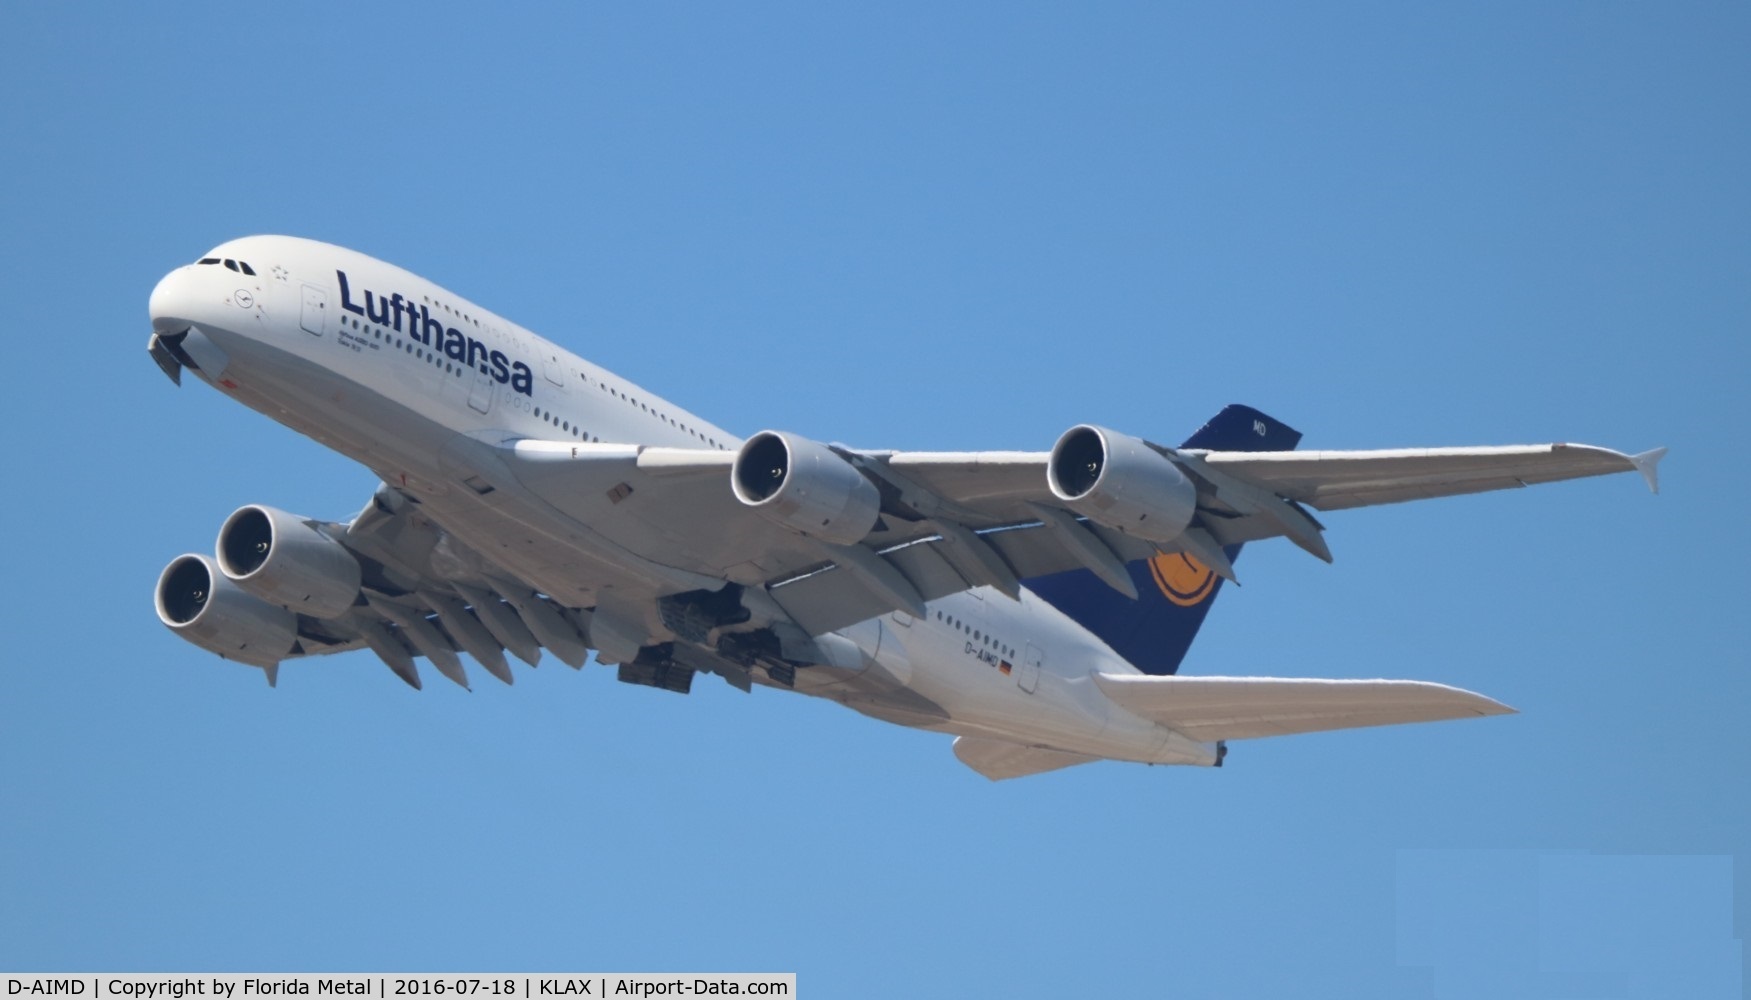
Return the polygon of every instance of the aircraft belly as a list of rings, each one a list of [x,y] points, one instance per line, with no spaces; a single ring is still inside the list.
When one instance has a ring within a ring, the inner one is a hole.
[[[229,355],[224,384],[214,386],[259,412],[361,463],[372,465],[394,453],[419,453],[418,447],[389,436],[393,429],[407,422],[407,406],[358,386],[354,381],[297,354],[227,330],[209,330],[209,334]]]
[[[905,689],[942,708],[948,719],[933,729],[1108,758],[1157,763],[1213,764],[1214,756],[1203,746],[1159,725],[1116,708],[1087,672],[1063,674],[1043,672],[1033,693],[1022,690],[1013,677],[968,656],[959,646],[962,636],[922,622],[907,635],[911,675]],[[1027,614],[1027,608],[998,606],[985,621],[996,622],[1008,614]],[[1103,662],[1098,651],[1077,649],[1086,664]]]
[[[799,672],[795,691],[832,700],[870,717],[896,724],[916,728],[939,729],[950,720],[949,714],[939,705],[919,694],[895,683],[890,676],[872,671],[851,673],[830,668],[812,667]]]

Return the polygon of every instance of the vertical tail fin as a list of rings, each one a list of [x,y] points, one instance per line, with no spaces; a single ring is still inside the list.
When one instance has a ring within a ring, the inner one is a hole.
[[[1028,589],[1092,632],[1143,673],[1165,675],[1176,672],[1224,582],[1195,558],[1177,553],[1131,563],[1126,567],[1140,596],[1135,602],[1118,593],[1086,570],[1074,570],[1021,581]],[[1229,451],[1285,451],[1295,449],[1301,433],[1250,407],[1230,404],[1183,443],[1183,448]],[[1231,561],[1239,555],[1240,544],[1224,549]]]

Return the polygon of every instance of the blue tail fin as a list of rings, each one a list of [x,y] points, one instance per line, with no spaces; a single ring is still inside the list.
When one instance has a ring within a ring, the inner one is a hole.
[[[1021,581],[1028,589],[1089,630],[1144,673],[1162,675],[1175,674],[1224,581],[1192,557],[1173,553],[1135,562],[1127,566],[1140,597],[1136,602],[1113,590],[1088,570],[1074,570]],[[1247,406],[1229,405],[1182,444],[1184,448],[1230,451],[1285,451],[1295,449],[1301,433]],[[1231,561],[1239,555],[1240,544],[1225,548]]]

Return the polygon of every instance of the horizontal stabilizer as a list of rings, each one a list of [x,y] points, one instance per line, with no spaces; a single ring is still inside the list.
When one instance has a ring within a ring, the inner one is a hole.
[[[992,781],[996,781],[1046,772],[1093,761],[1098,758],[1044,748],[1026,746],[1005,741],[962,736],[955,739],[953,746],[954,753],[963,763]]]
[[[1353,680],[1126,675],[1098,673],[1093,676],[1101,690],[1129,712],[1169,727],[1192,739],[1210,742],[1404,723],[1435,721],[1513,713],[1512,708],[1476,693],[1432,682],[1397,680]]]

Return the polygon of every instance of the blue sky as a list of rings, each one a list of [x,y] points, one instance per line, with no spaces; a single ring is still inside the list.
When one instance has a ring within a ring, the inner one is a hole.
[[[0,288],[14,308],[6,429],[5,621],[11,650],[0,688],[0,969],[795,970],[810,996],[1734,996],[1740,990],[1751,828],[1745,430],[1751,278],[1751,10],[1730,3],[1421,5],[745,5],[528,6],[483,16],[479,5],[9,5],[0,16]],[[1104,764],[993,786],[955,762],[945,737],[887,726],[820,702],[705,683],[685,699],[547,661],[509,687],[408,689],[365,653],[287,668],[279,690],[170,636],[150,610],[155,575],[245,502],[345,519],[374,487],[365,471],[195,383],[173,390],[145,356],[147,294],[157,277],[225,239],[263,231],[350,245],[427,275],[736,432],[774,427],[875,448],[1042,448],[1078,421],[1174,441],[1228,401],[1259,405],[1324,449],[1574,440],[1633,450],[1671,445],[1660,498],[1629,477],[1330,516],[1331,567],[1282,544],[1253,546],[1184,666],[1191,673],[1417,677],[1474,688],[1521,708],[1518,717],[1247,743],[1218,772]]]

